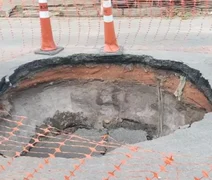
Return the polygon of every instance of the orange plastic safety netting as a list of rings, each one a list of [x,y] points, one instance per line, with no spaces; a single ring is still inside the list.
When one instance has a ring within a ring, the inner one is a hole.
[[[211,161],[212,156],[204,151],[202,155],[186,151],[186,153],[168,147],[178,147],[179,142],[168,138],[163,144],[158,143],[152,148],[153,141],[149,141],[141,145],[135,145],[119,142],[104,132],[81,135],[83,133],[73,134],[56,128],[50,125],[36,128],[29,124],[30,118],[19,116],[8,118],[1,117],[0,134],[1,155],[0,160],[0,179],[36,179],[40,180],[47,179],[100,179],[104,180],[115,179],[140,179],[151,180],[155,179],[170,180],[195,179],[193,180],[211,179],[212,166]],[[175,0],[163,1],[159,0],[151,1],[123,1],[113,0],[113,13],[118,45],[125,47],[125,52],[152,51],[170,51],[211,53],[211,38],[212,30],[211,11],[212,5],[210,0]],[[92,0],[48,0],[54,39],[57,45],[65,48],[65,53],[90,52],[98,52],[104,43],[104,24],[101,9],[101,2]],[[20,56],[31,55],[35,50],[40,48],[40,42],[39,5],[37,1],[27,1],[9,0],[0,2],[0,62],[16,59]],[[163,148],[167,145],[167,151]],[[199,152],[202,146],[198,146]],[[7,153],[10,157],[3,155]]]
[[[204,153],[199,157],[194,153],[186,154],[180,151],[180,143],[176,139],[169,139],[169,144],[164,143],[160,145],[160,142],[156,142],[156,149],[148,148],[148,144],[139,145],[125,144],[117,141],[106,134],[98,135],[94,133],[81,136],[63,131],[50,126],[37,127],[37,132],[32,136],[24,136],[25,132],[34,132],[34,126],[30,125],[27,118],[19,116],[13,116],[11,119],[1,118],[1,142],[1,160],[0,167],[1,179],[63,179],[67,180],[72,179],[100,179],[104,180],[113,179],[143,179],[147,180],[158,179],[192,179],[196,180],[205,179],[210,179],[212,170],[211,161],[211,157]],[[161,146],[167,145],[167,149],[174,145],[170,140],[176,141],[175,152],[166,152],[160,151]],[[11,157],[4,156],[5,152],[9,153]],[[187,139],[192,140],[192,132]],[[106,148],[109,152],[104,152]]]
[[[150,51],[154,50],[167,51],[179,51],[196,52],[211,53],[210,45],[212,24],[211,23],[211,2],[206,0],[181,0],[160,1],[162,0],[152,1],[117,1],[112,1],[114,21],[118,44],[124,47],[126,52],[144,50]],[[101,2],[92,0],[87,1],[81,0],[75,1],[61,0],[48,0],[54,38],[57,45],[67,48],[77,48],[71,52],[98,52],[99,48],[103,46],[104,42],[104,24],[101,9]],[[32,52],[41,47],[40,42],[39,5],[37,1],[24,1],[13,0],[9,1],[1,1],[0,5],[1,19],[0,30],[1,46],[0,50],[1,60],[7,60],[25,54]]]

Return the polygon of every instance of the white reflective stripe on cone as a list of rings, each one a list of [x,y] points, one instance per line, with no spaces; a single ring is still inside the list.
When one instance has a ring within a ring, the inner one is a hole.
[[[111,0],[107,1],[103,1],[103,6],[104,8],[108,8],[112,7],[112,5]]]
[[[39,3],[47,3],[47,0],[38,0]]]
[[[49,18],[49,12],[47,11],[40,11],[39,14],[40,14],[40,18]]]
[[[104,16],[104,22],[109,23],[109,22],[113,22],[113,15],[109,15],[111,16]]]

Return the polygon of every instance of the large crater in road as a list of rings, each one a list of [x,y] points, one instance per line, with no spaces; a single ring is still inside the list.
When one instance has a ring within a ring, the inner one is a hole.
[[[24,65],[18,68],[10,78],[10,82],[6,82],[4,77],[0,84],[1,99],[0,100],[1,117],[0,126],[0,133],[1,137],[7,138],[10,133],[9,139],[0,145],[0,152],[8,156],[24,156],[47,157],[53,153],[56,157],[75,158],[83,158],[91,151],[92,143],[101,141],[101,137],[107,137],[102,144],[98,146],[92,155],[103,155],[120,146],[126,143],[132,144],[147,140],[152,140],[156,138],[170,134],[182,126],[186,125],[190,126],[193,122],[201,120],[206,113],[212,111],[212,105],[211,103],[212,95],[210,87],[207,81],[203,78],[199,72],[181,63],[170,61],[160,60],[156,60],[148,56],[135,56],[131,55],[115,56],[101,56],[80,54],[62,58],[54,58],[35,61]],[[65,142],[59,151],[55,153],[54,152],[60,142]],[[75,141],[69,141],[70,135],[75,135]],[[20,122],[20,116],[27,117],[23,119],[17,128],[17,122]],[[84,141],[77,141],[77,138],[83,138]],[[15,127],[17,131],[12,131]]]

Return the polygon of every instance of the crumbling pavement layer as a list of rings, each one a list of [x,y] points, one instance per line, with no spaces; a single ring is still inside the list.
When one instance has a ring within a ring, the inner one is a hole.
[[[113,170],[114,165],[121,163],[121,171],[116,172],[116,176],[120,179],[128,179],[134,177],[146,177],[151,176],[151,172],[145,172],[146,164],[151,163],[150,170],[154,172],[157,172],[165,157],[173,157],[173,161],[169,167],[168,173],[160,172],[160,179],[177,177],[181,179],[191,179],[195,176],[200,177],[202,169],[211,168],[206,165],[209,163],[211,154],[211,142],[209,134],[211,133],[210,113],[208,113],[203,121],[197,123],[193,123],[190,128],[186,126],[172,134],[155,140],[141,143],[128,147],[124,146],[106,154],[104,156],[98,157],[86,158],[84,163],[78,168],[84,172],[82,173],[76,172],[74,179],[98,179],[107,178],[108,172]],[[199,88],[204,92],[209,100],[210,102],[210,95],[211,91],[208,82],[202,77],[200,72],[190,68],[184,64],[171,61],[164,61],[164,64],[149,56],[138,56],[126,55],[122,63],[133,63],[133,59],[143,59],[142,63],[148,63],[161,68],[167,68],[167,65],[173,69],[179,67],[178,72],[180,72],[188,78],[195,80],[198,87],[198,82],[200,82]],[[34,178],[37,179],[50,179],[53,173],[53,179],[63,179],[65,174],[69,174],[73,164],[79,163],[79,160],[69,159],[70,160],[57,158],[55,159],[49,159],[50,163],[45,166],[39,173],[35,173]],[[2,179],[10,179],[14,178],[19,179],[23,179],[24,176],[22,172],[33,172],[35,167],[37,169],[38,164],[44,160],[33,158],[33,164],[31,167],[22,165],[31,162],[31,158],[21,157],[13,160],[11,166],[6,168],[5,171],[1,171]],[[10,82],[4,82],[4,77],[2,81],[2,93],[8,88],[7,86],[15,85],[18,81],[29,73],[40,68],[38,61],[36,61],[22,66],[14,72],[15,76],[10,76]],[[94,55],[88,55],[90,61],[94,57],[100,61],[108,60],[112,57],[105,58]],[[56,64],[61,61],[69,63],[70,61],[66,61],[66,58],[53,58],[53,62]],[[82,55],[74,55],[75,61],[71,62],[79,63],[82,58]],[[40,62],[43,62],[42,67],[49,63],[52,59],[46,59]],[[11,158],[3,158],[2,156],[1,162],[6,163]],[[23,71],[27,67],[31,68],[30,71]],[[137,165],[132,169],[132,164]],[[187,166],[188,162],[189,163],[194,165]],[[190,70],[192,75],[188,75]],[[138,173],[132,173],[131,170]],[[65,163],[66,169],[63,168]],[[66,166],[70,163],[70,167]],[[142,168],[144,172],[141,174]],[[176,172],[176,166],[178,169]]]

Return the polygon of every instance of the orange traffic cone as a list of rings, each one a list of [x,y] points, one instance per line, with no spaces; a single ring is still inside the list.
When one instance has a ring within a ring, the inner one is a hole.
[[[103,0],[103,5],[104,23],[104,28],[105,44],[103,49],[103,53],[115,54],[119,54],[122,53],[122,48],[118,46],[116,37],[115,33],[113,17],[112,10],[112,5],[111,0]]]
[[[35,51],[35,54],[52,55],[54,55],[58,53],[64,49],[63,47],[57,47],[54,42],[52,31],[52,30],[49,13],[48,9],[48,5],[47,0],[39,0],[40,13],[40,17],[41,33],[42,38],[41,39],[42,42],[41,47],[39,50]]]

